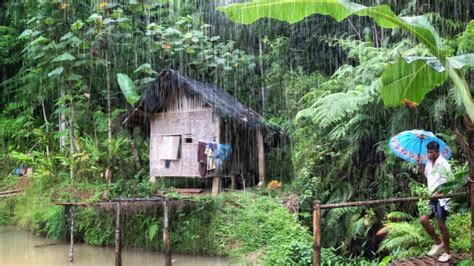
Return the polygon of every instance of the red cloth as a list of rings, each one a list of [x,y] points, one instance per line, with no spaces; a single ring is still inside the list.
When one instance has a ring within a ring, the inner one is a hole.
[[[207,155],[205,154],[205,150],[207,143],[199,141],[198,144],[197,155],[197,159],[199,163],[199,172],[202,177],[206,176],[207,172]]]

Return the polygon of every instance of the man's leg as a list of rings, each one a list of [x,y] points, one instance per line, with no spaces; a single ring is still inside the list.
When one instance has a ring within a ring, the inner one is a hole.
[[[450,249],[449,240],[450,236],[449,235],[449,231],[445,223],[444,219],[437,219],[438,221],[439,227],[440,229],[443,242],[445,251],[448,254],[450,254]]]
[[[441,244],[441,240],[435,232],[435,230],[433,226],[430,223],[428,215],[423,215],[420,217],[420,221],[423,227],[430,237],[434,240],[437,245]],[[449,240],[449,236],[448,234],[448,238]]]

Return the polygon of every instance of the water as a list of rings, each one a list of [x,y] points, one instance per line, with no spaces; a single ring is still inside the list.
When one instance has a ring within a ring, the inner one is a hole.
[[[53,240],[35,236],[29,232],[17,228],[13,226],[0,226],[0,265],[4,266],[17,265],[52,266],[57,265],[92,266],[115,265],[115,256],[113,247],[97,247],[84,244],[75,244],[74,263],[69,263],[69,244]],[[136,249],[122,249],[122,264],[125,265],[143,266],[148,265],[164,265],[164,257],[162,253],[147,251]],[[211,265],[221,266],[230,264],[226,258],[184,255],[173,255],[173,265],[179,266],[190,265],[196,266]]]

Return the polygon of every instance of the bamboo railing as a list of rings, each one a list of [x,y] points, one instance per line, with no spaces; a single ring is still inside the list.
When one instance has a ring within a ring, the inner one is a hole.
[[[321,236],[321,228],[320,224],[321,214],[321,209],[328,209],[348,207],[354,207],[367,206],[389,204],[393,203],[408,202],[417,201],[421,199],[433,200],[437,199],[446,198],[450,198],[467,195],[463,192],[444,195],[438,195],[427,198],[423,197],[392,198],[388,199],[376,200],[362,201],[350,202],[346,202],[330,204],[321,204],[320,201],[315,201],[313,204],[313,266],[319,266],[321,257],[320,254],[321,246],[320,242]]]
[[[115,266],[121,266],[122,264],[121,217],[121,209],[125,206],[129,204],[139,203],[144,204],[149,204],[150,207],[162,205],[164,222],[163,229],[163,238],[165,253],[165,266],[172,266],[172,264],[170,234],[169,230],[170,216],[169,214],[170,210],[170,203],[175,203],[177,202],[191,204],[197,203],[191,200],[179,199],[172,199],[165,197],[155,197],[151,198],[119,198],[111,201],[97,202],[57,202],[56,205],[60,205],[69,208],[70,243],[70,248],[69,259],[72,263],[74,255],[74,207],[97,207],[106,206],[115,207],[116,222],[115,233]]]

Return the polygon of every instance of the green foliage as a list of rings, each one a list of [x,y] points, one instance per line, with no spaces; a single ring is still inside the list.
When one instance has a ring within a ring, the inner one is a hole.
[[[135,90],[133,82],[126,74],[121,73],[117,73],[117,80],[119,85],[122,92],[126,98],[128,103],[132,105],[136,103],[138,101],[139,97]]]
[[[458,40],[459,44],[459,52],[462,53],[470,53],[474,52],[474,20],[471,20],[467,26],[465,31],[460,35]]]
[[[357,257],[343,257],[337,254],[338,253],[336,248],[323,248],[321,251],[321,258],[322,260],[321,265],[325,266],[340,265],[359,265],[363,266],[374,265],[381,265],[374,261],[369,261],[363,258]]]
[[[279,203],[268,197],[254,197],[251,193],[233,195],[220,203],[216,207],[221,210],[214,218],[215,229],[210,233],[219,240],[218,246],[221,251],[233,257],[250,260],[249,254],[253,254],[260,258],[265,265],[306,265],[305,263],[310,261],[308,249],[311,250],[311,237],[306,228],[298,224],[294,216],[288,213]]]
[[[421,102],[425,95],[435,87],[444,83],[447,77],[446,71],[441,71],[434,69],[426,62],[419,60],[409,63],[400,58],[393,64],[389,64],[383,74],[381,79],[384,86],[381,89],[380,94],[386,106],[394,107],[402,105],[405,98],[416,103]]]
[[[249,24],[263,17],[270,17],[294,23],[303,19],[307,16],[316,13],[324,15],[328,15],[339,21],[352,14],[360,16],[368,16],[375,20],[378,25],[384,28],[394,28],[399,27],[412,34],[429,49],[431,53],[444,63],[447,53],[444,49],[440,38],[434,28],[424,16],[409,17],[397,17],[390,7],[386,5],[381,5],[369,7],[347,1],[318,1],[318,0],[306,2],[292,1],[263,1],[233,4],[226,7],[220,7],[218,10],[225,12],[232,20]],[[411,84],[409,77],[415,77],[420,70],[407,68],[399,58],[398,65],[400,70],[396,71],[385,70],[385,84],[398,80],[407,81],[390,88],[390,93],[383,93],[384,101],[395,98],[403,100],[406,95],[406,86]],[[466,83],[462,77],[456,72],[452,70],[448,59],[447,70],[447,74],[455,84],[455,88],[462,94],[464,99],[463,103],[469,116],[474,120],[474,106],[473,101]],[[407,99],[416,102],[421,101],[425,93],[435,86],[445,81],[446,72],[441,75],[435,75],[436,79],[434,84],[423,82],[414,82],[418,85],[414,88],[418,94],[409,96],[415,96],[415,99]],[[398,78],[386,78],[390,75],[393,75],[393,72],[400,74]],[[291,6],[288,12],[282,11],[285,6]],[[388,101],[389,105],[394,105],[394,101]],[[426,66],[419,66],[420,69],[426,69]],[[335,6],[339,7],[335,9],[330,8]],[[394,87],[396,93],[392,94]]]
[[[451,67],[455,68],[456,69],[461,69],[465,67],[474,67],[474,54],[470,53],[472,54],[465,54],[457,56],[449,57],[447,59]]]
[[[398,17],[388,5],[381,5],[369,7],[347,1],[330,0],[297,1],[288,1],[278,0],[274,1],[262,0],[257,0],[253,2],[233,4],[225,7],[220,7],[217,9],[227,14],[231,20],[241,23],[250,24],[263,17],[267,17],[274,18],[292,23],[298,22],[308,16],[314,14],[328,15],[338,21],[340,21],[351,15],[364,16],[368,16],[375,20],[380,27],[392,29],[400,27],[414,35],[424,44],[428,47],[433,54],[438,55],[444,54],[444,49],[440,38],[432,26],[424,16],[410,17]]]
[[[319,17],[308,17],[300,26],[262,22],[256,26],[243,28],[249,38],[212,14],[207,14],[193,1],[166,4],[131,1],[106,3],[71,1],[63,8],[54,1],[7,1],[0,19],[8,25],[0,26],[0,65],[2,76],[0,88],[0,177],[9,176],[2,184],[5,189],[14,186],[18,178],[10,174],[16,165],[25,164],[34,168],[31,184],[17,203],[0,204],[0,223],[15,222],[50,237],[61,238],[66,232],[64,214],[52,201],[78,200],[79,194],[89,194],[88,200],[100,200],[107,185],[109,197],[147,197],[154,193],[158,186],[139,181],[148,177],[148,142],[136,138],[141,132],[135,132],[133,136],[121,128],[121,121],[128,105],[121,93],[120,75],[127,75],[128,88],[134,85],[137,98],[163,68],[169,67],[223,88],[291,134],[291,145],[273,150],[268,156],[267,177],[288,180],[293,176],[293,166],[287,158],[292,156],[297,178],[293,183],[285,182],[285,187],[298,196],[300,209],[297,217],[287,213],[275,199],[248,194],[208,199],[191,208],[178,208],[172,215],[172,248],[179,252],[230,255],[238,261],[274,265],[307,265],[311,263],[311,244],[308,229],[298,223],[311,227],[312,200],[331,202],[384,198],[406,194],[414,175],[408,166],[397,161],[388,151],[386,142],[391,135],[402,130],[421,127],[444,133],[451,142],[455,158],[461,158],[450,129],[458,126],[463,109],[452,103],[470,100],[469,96],[443,86],[438,92],[427,92],[423,103],[415,110],[404,109],[387,110],[377,94],[381,88],[380,77],[388,64],[396,61],[400,55],[441,55],[456,51],[459,56],[446,59],[456,71],[472,61],[470,52],[472,22],[458,40],[447,40],[448,47],[445,51],[436,33],[427,21],[443,26],[442,30],[457,33],[463,22],[449,22],[435,13],[416,18],[405,16],[420,13],[416,1],[409,1],[408,11],[397,18],[387,5],[367,7],[345,1],[314,1],[310,3],[277,1],[277,5],[301,6],[305,9],[280,9],[275,13],[265,6],[254,12],[255,18],[268,15],[284,19],[300,20],[314,12],[325,13],[345,20],[349,32]],[[381,207],[376,209],[349,208],[323,212],[323,255],[324,265],[371,264],[359,255],[370,248],[367,236],[375,221],[393,207]],[[162,250],[160,231],[162,223],[160,210],[152,211],[139,210],[125,215],[124,245]],[[115,224],[111,210],[77,209],[77,240],[99,245],[112,244]],[[350,21],[349,14],[372,17],[384,27],[409,26],[425,45],[414,46],[399,30],[391,34],[363,20]],[[445,190],[461,188],[464,176],[456,175]],[[413,208],[405,213],[392,212],[390,217],[406,219],[416,216]],[[406,237],[415,244],[418,238],[399,232],[390,246],[396,247],[397,241]],[[106,185],[103,178],[106,168],[112,171],[113,181]],[[229,6],[226,10],[244,6],[261,5],[264,1]],[[454,225],[463,228],[465,220],[452,216]],[[467,240],[459,240],[456,244],[461,251],[466,247]],[[223,27],[228,34],[216,35],[218,26]],[[368,28],[362,40],[360,24]],[[135,146],[138,150],[138,161],[130,149]],[[111,108],[106,107],[109,85]],[[337,51],[334,61],[327,49]],[[284,171],[277,170],[283,160],[286,167]],[[419,208],[427,207],[420,201]]]
[[[472,265],[472,261],[469,259],[464,259],[460,261],[456,264],[458,265],[461,266],[467,266]]]
[[[2,199],[0,202],[0,225],[9,225],[13,224],[13,217],[16,200],[7,198],[6,199]]]
[[[121,179],[116,182],[112,183],[109,188],[109,197],[112,198],[138,198],[138,197],[142,198],[151,196],[155,193],[158,186],[156,183],[144,182],[138,179],[134,179],[126,180]]]
[[[394,257],[404,257],[414,255],[412,252],[415,252],[410,248],[415,248],[419,252],[429,247],[429,238],[423,236],[424,230],[420,223],[397,222],[399,223],[386,223],[384,229],[388,232],[388,236],[381,244],[379,250],[399,251],[399,253],[394,255]]]
[[[386,223],[384,229],[388,232],[388,236],[383,241],[379,249],[389,251],[394,258],[401,258],[411,256],[416,256],[425,254],[432,244],[432,240],[426,233],[417,219],[406,222],[392,222]],[[470,249],[470,213],[465,213],[463,214],[450,212],[446,222],[447,226],[450,231],[450,244],[453,253],[467,253]],[[432,224],[437,228],[436,222]]]
[[[14,56],[14,51],[16,44],[17,46],[18,41],[15,37],[16,33],[16,29],[11,27],[0,25],[0,67],[7,65],[11,65],[18,62],[18,58]]]

